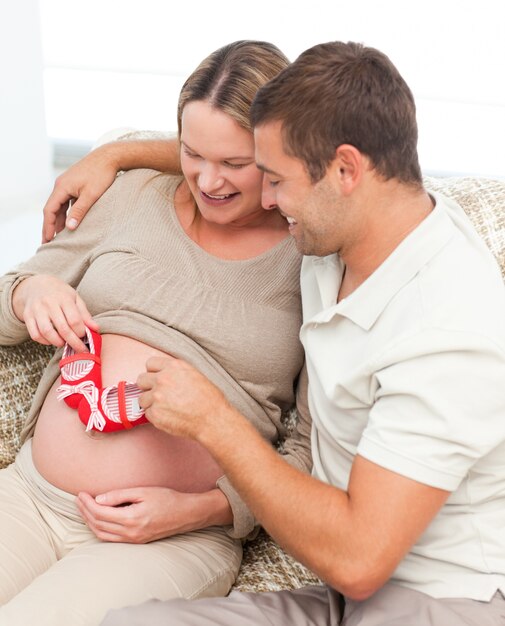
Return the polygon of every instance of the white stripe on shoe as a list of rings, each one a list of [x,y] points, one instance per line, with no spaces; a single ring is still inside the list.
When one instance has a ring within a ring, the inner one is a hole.
[[[90,373],[94,365],[94,361],[85,359],[83,359],[66,364],[60,369],[66,381],[74,381],[82,378]],[[92,334],[86,326],[85,330],[87,335],[82,339],[91,354],[95,354],[95,348]],[[62,359],[66,358],[75,354],[75,351],[66,343],[62,355]]]
[[[126,383],[125,388],[125,400],[127,416],[129,422],[133,422],[141,418],[144,414],[144,410],[139,406],[138,399],[143,391],[134,383]],[[103,411],[110,420],[116,423],[122,423],[119,411],[118,385],[114,385],[103,390],[101,398],[101,403]]]

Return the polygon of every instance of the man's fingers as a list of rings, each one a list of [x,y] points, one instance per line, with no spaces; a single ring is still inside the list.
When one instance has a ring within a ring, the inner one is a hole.
[[[55,234],[61,230],[61,225],[64,221],[69,201],[72,197],[63,189],[56,186],[48,199],[43,209],[42,243],[46,243],[52,240]]]
[[[138,401],[139,403],[139,407],[145,411],[150,408],[153,402],[153,396],[152,391],[148,390],[142,393],[139,397]],[[137,384],[137,386],[138,386],[142,389],[144,389]]]
[[[51,214],[48,218],[44,217],[42,229],[41,243],[44,244],[49,242],[53,239],[56,232],[56,216]]]
[[[174,362],[180,360],[170,355],[162,357],[150,357],[146,362],[146,368],[147,372],[158,372],[160,371]]]
[[[146,362],[146,372],[139,374],[136,382],[137,386],[144,390],[150,390],[156,382],[155,375],[180,359],[170,356],[164,357],[150,357]]]
[[[66,211],[66,207],[62,207],[61,211],[58,212],[55,217],[54,226],[54,231],[53,236],[58,233],[65,229]]]
[[[147,390],[151,389],[154,383],[154,382],[153,378],[151,374],[143,373],[142,373],[137,376],[136,384],[139,388],[143,390]]]
[[[91,207],[100,196],[100,193],[91,193],[86,190],[81,191],[78,197],[74,201],[74,196],[61,187],[55,187],[44,207],[43,212],[44,216],[42,232],[42,243],[46,243],[52,240],[56,233],[60,232],[65,226],[71,230],[76,229]]]
[[[96,201],[98,200],[103,192],[103,189],[98,192],[93,192],[86,188],[82,190],[78,198],[73,202],[71,204],[67,213],[66,225],[71,231],[78,227],[82,220]]]

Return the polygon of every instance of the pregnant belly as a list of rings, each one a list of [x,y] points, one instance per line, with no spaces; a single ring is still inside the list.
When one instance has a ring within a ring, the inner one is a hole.
[[[120,431],[112,433],[86,432],[84,424],[78,419],[77,412],[56,398],[56,389],[59,384],[59,378],[49,392],[42,407],[35,431],[32,446],[33,460],[38,471],[46,480],[62,490],[75,494],[83,490],[93,495],[114,489],[142,486],[163,486],[186,492],[202,492],[213,488],[217,479],[223,473],[210,455],[200,444],[184,438],[174,437],[158,430],[149,424],[141,425],[127,431]],[[102,382],[105,387],[123,380],[134,382],[140,372],[145,371],[145,362],[151,356],[163,356],[163,353],[133,339],[117,335],[103,335],[102,340]]]

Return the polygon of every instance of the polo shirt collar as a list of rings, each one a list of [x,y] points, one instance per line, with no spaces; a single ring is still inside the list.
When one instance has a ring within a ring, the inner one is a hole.
[[[353,292],[336,305],[337,292],[342,278],[343,265],[337,255],[331,255],[323,258],[311,257],[321,296],[323,310],[313,320],[320,322],[328,321],[336,315],[346,317],[365,330],[369,330],[394,296],[440,251],[455,234],[455,226],[444,208],[444,204],[433,194],[436,204],[432,211],[397,247],[375,271]],[[331,284],[330,275],[334,278]]]

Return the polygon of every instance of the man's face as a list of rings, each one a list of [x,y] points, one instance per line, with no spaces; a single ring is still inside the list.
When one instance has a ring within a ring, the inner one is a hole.
[[[285,153],[282,140],[281,123],[276,121],[259,126],[254,130],[255,142],[255,157],[257,165],[264,173],[262,204],[265,209],[277,208],[289,223],[289,231],[294,238],[300,252],[307,255],[325,256],[340,251],[341,239],[344,234],[342,219],[343,201],[334,185],[330,181],[328,174],[317,183],[313,184],[302,161]]]

